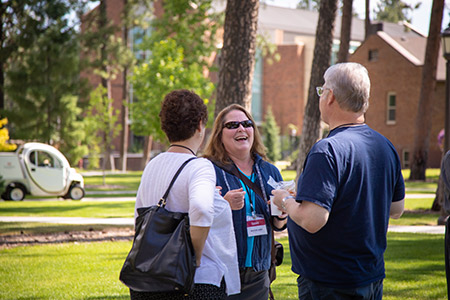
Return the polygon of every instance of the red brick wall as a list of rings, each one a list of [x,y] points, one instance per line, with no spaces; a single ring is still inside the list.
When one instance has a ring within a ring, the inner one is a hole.
[[[298,127],[297,134],[301,133],[304,111],[304,106],[305,100],[303,96],[304,86],[304,63],[303,46],[299,45],[279,45],[277,51],[281,57],[280,61],[270,64],[266,59],[263,68],[263,115],[265,115],[268,107],[271,106],[273,112],[277,123],[281,130],[281,134],[285,135],[289,134],[288,128],[288,124],[293,124]]]
[[[371,81],[371,90],[370,105],[366,115],[367,124],[385,136],[393,143],[402,160],[402,151],[410,151],[410,162],[414,148],[414,131],[420,94],[422,71],[422,67],[414,65],[377,35],[373,35],[350,57],[350,61],[359,62],[367,68]],[[439,83],[436,87],[432,129],[430,135],[430,145],[428,167],[436,168],[440,166],[441,152],[436,142],[437,135],[444,125],[444,89]],[[396,124],[387,124],[387,98],[389,92],[396,92]],[[369,50],[378,50],[378,60],[369,62]]]

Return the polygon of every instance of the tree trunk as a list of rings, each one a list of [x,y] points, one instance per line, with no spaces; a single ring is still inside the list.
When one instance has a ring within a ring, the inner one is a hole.
[[[255,61],[256,42],[257,24],[259,8],[259,0],[228,0],[227,2],[224,26],[224,31],[223,46],[220,58],[219,77],[216,102],[215,115],[228,105],[235,103],[242,105],[251,112],[251,90]]]
[[[351,29],[352,19],[352,10],[353,0],[343,0],[343,4],[341,22],[340,40],[340,44],[339,51],[337,56],[337,60],[339,63],[348,61],[349,48],[350,44]]]
[[[5,103],[4,98],[5,100],[4,93],[4,67],[3,63],[0,62],[0,118],[2,118],[4,117]]]
[[[366,40],[369,36],[371,32],[371,27],[370,10],[370,0],[365,0],[365,10],[366,14],[365,19],[365,38]]]
[[[143,170],[150,159],[151,152],[152,146],[153,138],[150,134],[150,136],[145,137],[144,144],[142,161],[141,162],[141,166],[142,170]]]
[[[297,180],[302,171],[304,162],[307,154],[313,145],[320,137],[320,116],[318,95],[316,93],[316,86],[322,86],[324,82],[323,76],[330,63],[334,26],[337,8],[337,0],[320,1],[319,18],[316,33],[316,37],[310,82],[308,93],[308,101],[306,106],[302,132],[300,140],[299,153],[297,164]]]
[[[122,86],[124,86],[123,97],[123,102],[121,112],[121,118],[122,130],[121,134],[120,157],[120,161],[122,173],[127,171],[127,157],[128,151],[129,135],[128,116],[129,112],[128,107],[129,102],[128,93],[128,82],[125,78]],[[127,70],[126,67],[122,75],[126,78]]]
[[[128,143],[129,137],[128,116],[129,112],[128,111],[129,97],[128,92],[129,88],[127,79],[128,67],[125,66],[123,72],[123,90],[122,97],[123,101],[121,109],[121,119],[122,129],[121,133],[120,158],[120,164],[122,172],[126,172],[127,168],[127,163]],[[128,22],[124,21],[123,32],[123,42],[126,48],[128,46],[128,28],[127,23]],[[128,0],[123,0],[125,9],[127,10]]]
[[[107,56],[106,43],[103,43],[100,50],[100,53],[102,65],[102,71],[101,82],[102,86],[106,89],[107,93],[107,99],[106,101],[107,111],[110,115],[112,112],[112,103],[108,100],[112,98],[112,91],[110,73],[110,67],[106,64],[107,60]],[[104,158],[102,166],[103,172],[105,177],[106,162],[111,156],[112,149],[111,148],[112,136],[112,132],[109,128],[108,124],[104,124],[105,131],[103,135],[103,148]],[[99,7],[99,28],[100,30],[104,29],[107,25],[107,5],[106,0],[101,0]],[[103,40],[107,40],[107,36],[105,36]],[[110,162],[112,169],[112,162]]]
[[[424,65],[422,71],[422,82],[418,108],[415,123],[415,128],[414,137],[415,137],[410,176],[409,180],[425,180],[425,173],[427,166],[431,126],[432,124],[433,94],[436,82],[436,77],[437,63],[439,52],[440,38],[440,34],[443,14],[444,4],[443,0],[434,0],[433,3],[430,21],[429,35],[427,41]]]
[[[441,176],[440,175],[437,188],[435,194],[435,198],[432,205],[431,210],[434,211],[441,211],[441,210],[443,207],[444,193],[443,184],[443,180]],[[441,160],[441,167],[442,165],[442,158]],[[442,171],[442,166],[441,169]]]
[[[4,86],[5,88],[4,75],[5,68],[6,62],[6,57],[5,53],[2,53],[2,57],[0,60],[0,118],[4,117],[5,103]],[[6,30],[4,26],[3,22],[3,18],[0,18],[2,22],[0,22],[0,43],[2,50],[2,52],[6,50],[4,50],[6,35]],[[4,14],[6,10],[6,8],[2,2],[0,5],[1,9],[0,10],[0,14]]]

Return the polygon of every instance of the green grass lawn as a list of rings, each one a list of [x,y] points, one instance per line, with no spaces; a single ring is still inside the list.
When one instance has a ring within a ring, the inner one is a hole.
[[[124,260],[131,247],[131,242],[124,242],[87,243],[72,243],[13,248],[0,251],[0,299],[129,299],[127,288],[118,279],[119,273]],[[388,233],[388,248],[386,252],[386,268],[387,277],[384,282],[384,300],[439,299],[446,299],[446,291],[443,249],[443,235],[437,235],[394,233]],[[277,268],[277,278],[272,287],[277,299],[297,299],[296,275],[290,270],[291,263],[287,237],[280,240],[284,245],[285,251],[285,257],[282,265]]]
[[[142,173],[141,171],[132,171],[134,172],[121,173],[107,174],[105,180],[106,185],[103,186],[103,175],[88,176],[84,176],[86,190],[91,192],[109,190],[137,190],[139,186],[140,180]],[[409,168],[402,171],[405,180],[407,190],[414,193],[435,193],[439,176],[440,169],[427,169],[426,173],[427,181],[410,181],[408,180],[410,172]],[[295,180],[296,175],[296,171],[292,170],[282,170],[281,173],[284,180]]]
[[[131,246],[131,242],[118,242],[52,244],[13,248],[0,250],[0,299],[129,299],[128,290],[117,278],[123,262]],[[446,289],[443,252],[444,235],[409,234],[405,233],[389,233],[386,260],[387,277],[384,283],[384,299],[390,300],[431,299],[446,299]],[[128,218],[133,217],[134,201],[111,201],[99,199],[94,201],[30,201],[16,202],[0,201],[0,216],[61,216],[65,217]],[[407,211],[399,220],[391,220],[391,225],[435,225],[439,214],[428,212],[435,197],[432,193],[429,197],[418,199],[407,199],[405,204]],[[0,222],[0,234],[27,233],[40,233],[77,230],[100,230],[105,226],[93,225],[69,225],[30,223]],[[272,286],[277,299],[297,299],[296,276],[290,269],[290,258],[287,237],[281,240],[285,247],[285,258],[282,266],[277,268],[277,279]],[[109,188],[115,190],[136,190],[139,184],[141,172],[107,175],[106,182]],[[406,187],[414,189],[408,193],[433,192],[436,187],[438,175],[435,171],[427,171],[427,182],[406,182]],[[107,187],[101,187],[103,176],[85,176],[87,190],[99,191]],[[285,180],[295,179],[295,171],[282,171]],[[408,172],[404,172],[405,179],[409,176]]]
[[[105,178],[105,182],[106,186],[103,186],[103,175],[88,176],[84,176],[85,185],[87,191],[104,191],[105,189],[120,190],[137,190],[139,186],[142,173],[142,171],[130,171],[125,173],[119,173],[107,174]]]
[[[120,201],[122,200],[110,201],[60,201],[56,200],[54,201],[25,201],[21,202],[5,201],[0,201],[0,216],[48,216],[52,217],[56,216],[65,217],[80,217],[103,218],[129,218],[134,216],[134,200]]]

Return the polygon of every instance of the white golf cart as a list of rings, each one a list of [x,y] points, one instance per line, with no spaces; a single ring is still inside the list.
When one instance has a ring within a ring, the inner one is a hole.
[[[24,199],[26,194],[37,196],[59,196],[68,199],[79,200],[83,198],[85,193],[84,188],[84,181],[82,175],[77,173],[75,169],[71,168],[69,163],[63,154],[58,150],[52,146],[40,143],[26,143],[13,152],[0,152],[0,175],[5,187],[4,191],[1,195],[2,199],[7,200],[20,201]]]

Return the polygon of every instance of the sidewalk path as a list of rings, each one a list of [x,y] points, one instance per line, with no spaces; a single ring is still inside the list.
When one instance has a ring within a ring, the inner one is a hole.
[[[134,218],[93,218],[71,217],[40,217],[28,216],[20,217],[6,216],[4,217],[0,217],[0,222],[31,222],[48,223],[71,224],[88,224],[111,225],[134,225]],[[422,233],[433,234],[444,234],[445,230],[445,226],[441,225],[425,226],[410,226],[392,225],[388,227],[390,232]],[[105,196],[100,198],[88,197],[83,198],[81,201],[134,201],[136,197],[109,197]],[[406,199],[432,198],[436,195],[430,193],[428,194],[406,194]],[[24,199],[28,201],[36,201],[55,200],[55,198],[51,198],[47,199],[34,199],[32,200]],[[113,191],[108,191],[103,194],[120,194],[125,192],[117,191],[116,193]],[[102,192],[90,192],[93,194],[102,194]],[[124,191],[128,194],[133,193],[133,191]],[[279,234],[286,235],[285,230]],[[87,193],[88,196],[91,193]]]
[[[71,217],[43,217],[23,216],[19,217],[5,216],[0,218],[0,222],[31,222],[48,223],[71,224],[80,224],[117,225],[134,225],[134,218],[93,218]],[[427,226],[410,226],[393,225],[389,226],[389,232],[423,233],[432,234],[444,234],[445,230],[445,226],[441,225]]]

